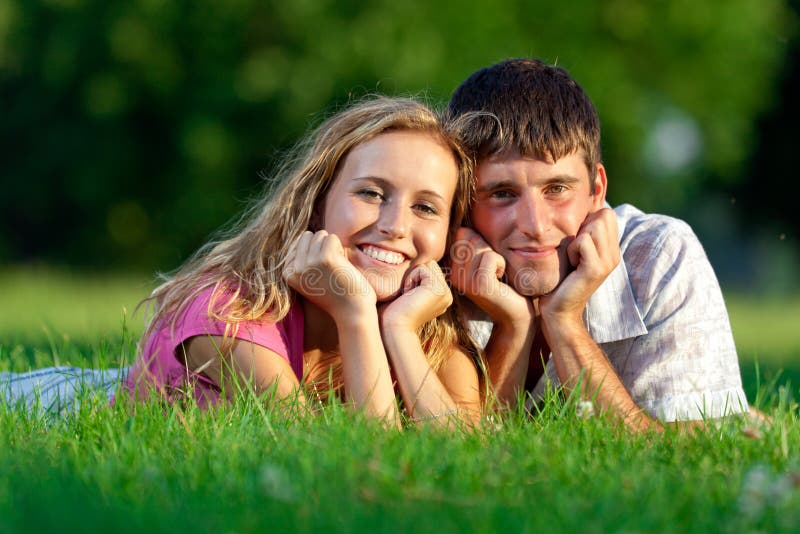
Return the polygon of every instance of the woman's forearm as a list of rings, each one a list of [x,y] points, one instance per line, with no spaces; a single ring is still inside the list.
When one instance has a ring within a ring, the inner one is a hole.
[[[356,407],[363,410],[368,415],[385,419],[390,426],[399,426],[398,414],[387,356],[381,339],[377,311],[373,308],[371,313],[350,315],[336,321],[342,362],[343,377],[346,397]]]

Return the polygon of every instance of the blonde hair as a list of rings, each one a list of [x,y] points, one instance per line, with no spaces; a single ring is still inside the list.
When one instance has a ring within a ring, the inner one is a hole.
[[[414,99],[374,96],[362,100],[330,117],[299,142],[272,179],[274,190],[250,208],[237,226],[224,237],[206,244],[172,277],[165,280],[145,301],[153,310],[139,349],[156,329],[175,322],[182,310],[200,293],[210,287],[214,287],[208,311],[210,315],[226,323],[224,338],[234,338],[240,322],[265,319],[275,322],[282,320],[290,310],[293,293],[281,275],[289,248],[310,225],[316,208],[320,206],[346,155],[355,147],[385,132],[401,130],[419,132],[432,136],[450,150],[458,167],[458,180],[452,205],[447,243],[449,251],[455,229],[465,221],[472,194],[472,162],[459,143],[459,132],[463,129],[457,122],[444,120],[441,115]],[[423,348],[434,370],[438,369],[449,350],[458,345],[475,356],[477,352],[457,316],[456,305],[421,328],[419,333]],[[446,269],[449,258],[446,254],[440,263]]]

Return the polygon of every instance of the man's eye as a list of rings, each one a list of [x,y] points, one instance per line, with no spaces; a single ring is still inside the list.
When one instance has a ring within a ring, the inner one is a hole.
[[[491,198],[500,199],[506,199],[511,198],[514,196],[512,191],[506,190],[497,190],[491,192]]]
[[[550,187],[548,192],[551,193],[555,194],[559,194],[567,191],[567,186],[560,184],[555,184]]]

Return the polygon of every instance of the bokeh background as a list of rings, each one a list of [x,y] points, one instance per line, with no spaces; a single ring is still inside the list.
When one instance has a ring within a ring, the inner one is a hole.
[[[81,324],[88,333],[97,323],[96,310],[112,324],[120,322],[120,299],[128,306],[152,288],[154,272],[174,269],[263,189],[263,180],[282,155],[311,126],[353,98],[372,92],[421,96],[441,106],[459,82],[476,69],[507,57],[535,56],[564,67],[586,88],[600,112],[611,203],[631,202],[644,209],[685,218],[695,227],[728,294],[738,338],[748,329],[747,355],[772,354],[762,347],[783,335],[782,362],[800,353],[800,340],[791,318],[800,319],[798,291],[798,234],[800,186],[797,169],[800,79],[800,0],[545,1],[541,0],[448,1],[214,0],[0,0],[0,286],[7,347],[24,328],[59,338]],[[788,334],[769,330],[785,323]]]

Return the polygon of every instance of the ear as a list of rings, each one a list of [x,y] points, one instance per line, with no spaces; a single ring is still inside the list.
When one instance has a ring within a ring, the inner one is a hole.
[[[607,176],[603,163],[598,163],[596,174],[593,184],[592,191],[592,201],[594,210],[598,210],[604,207],[607,189]]]

